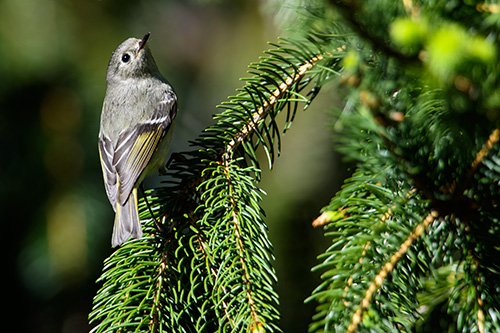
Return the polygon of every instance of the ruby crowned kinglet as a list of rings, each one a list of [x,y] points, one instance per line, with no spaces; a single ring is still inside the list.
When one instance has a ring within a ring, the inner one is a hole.
[[[113,248],[122,244],[130,237],[139,238],[143,235],[137,208],[138,198],[137,190],[145,176],[158,170],[165,161],[171,136],[173,123],[177,112],[177,97],[169,83],[160,73],[151,52],[146,44],[151,33],[147,33],[142,39],[130,38],[118,46],[111,56],[106,75],[107,87],[101,117],[99,139],[99,151],[105,186],[110,203],[116,212],[112,240]]]

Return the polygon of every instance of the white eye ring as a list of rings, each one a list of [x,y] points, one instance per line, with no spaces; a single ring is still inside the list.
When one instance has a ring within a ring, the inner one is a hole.
[[[126,54],[123,54],[121,60],[123,61],[121,62],[127,63],[130,59],[131,58],[129,54],[128,53],[124,53]]]

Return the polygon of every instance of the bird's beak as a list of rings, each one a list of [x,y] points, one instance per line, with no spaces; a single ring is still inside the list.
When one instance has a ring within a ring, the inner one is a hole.
[[[139,49],[137,51],[136,56],[138,55],[140,51],[144,48],[149,37],[151,33],[149,32],[145,34],[143,38],[139,41]]]

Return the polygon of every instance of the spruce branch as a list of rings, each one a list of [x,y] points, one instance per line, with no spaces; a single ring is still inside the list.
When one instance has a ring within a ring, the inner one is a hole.
[[[477,284],[475,285],[477,308],[477,326],[478,330],[480,333],[484,333],[485,331],[485,323],[484,306],[484,302],[482,298],[483,296],[479,286],[481,283],[481,276],[477,275]],[[474,258],[473,264],[476,272],[479,270],[480,264],[478,260]]]
[[[475,158],[472,162],[468,171],[463,180],[454,179],[452,183],[440,188],[438,195],[431,189],[427,186],[433,181],[428,176],[422,173],[416,173],[411,171],[412,163],[411,156],[405,156],[397,142],[387,133],[391,133],[393,129],[403,125],[404,118],[397,122],[391,121],[384,114],[382,110],[384,106],[381,103],[382,98],[377,96],[375,92],[360,91],[362,96],[370,95],[369,99],[376,102],[367,103],[366,98],[360,98],[361,104],[365,106],[370,112],[376,125],[378,135],[380,136],[388,149],[402,167],[406,174],[413,182],[415,187],[425,198],[431,202],[435,209],[448,213],[456,207],[455,203],[460,203],[463,207],[463,212],[467,214],[470,210],[475,211],[479,204],[473,199],[464,197],[465,192],[469,187],[479,166],[493,147],[500,139],[500,131],[497,127],[492,131],[484,145],[477,153]],[[444,200],[439,197],[440,194],[444,195],[448,194],[450,197]]]
[[[203,239],[201,233],[197,233],[197,242],[201,251],[202,251],[204,257],[207,263],[208,269],[210,273],[212,281],[217,279],[217,273],[213,264],[208,258],[207,248],[207,244]],[[228,295],[228,291],[225,286],[221,286],[221,288],[223,295],[221,303],[225,318],[229,322],[231,327],[236,327],[235,321],[231,316],[229,312],[229,306],[225,299],[225,296]]]
[[[439,329],[432,322],[435,316],[446,315],[439,328],[463,331],[495,331],[500,329],[498,310],[500,301],[496,291],[499,287],[500,255],[496,240],[500,229],[498,209],[500,194],[500,164],[498,118],[498,101],[491,98],[498,86],[498,60],[495,42],[488,41],[486,36],[498,36],[497,17],[487,13],[486,6],[475,7],[458,5],[453,9],[443,6],[444,2],[418,3],[404,0],[398,3],[382,1],[329,1],[343,16],[360,39],[358,48],[348,47],[351,51],[341,83],[349,90],[348,102],[340,114],[335,127],[342,135],[338,137],[339,149],[350,161],[356,162],[356,171],[313,224],[325,228],[333,244],[319,257],[324,261],[314,268],[324,270],[321,283],[308,300],[314,299],[319,303],[310,328],[310,332],[341,331],[416,331],[427,328]],[[460,50],[443,57],[450,40],[456,41]],[[462,58],[455,56],[477,42],[479,46]],[[436,301],[421,295],[437,293]],[[477,59],[474,52],[480,49],[485,52]],[[464,17],[475,17],[463,24]],[[413,54],[409,59],[403,51]]]
[[[281,84],[270,95],[262,104],[257,111],[253,113],[251,118],[246,125],[244,125],[240,132],[236,133],[231,141],[227,145],[225,151],[224,159],[229,160],[231,155],[241,142],[253,132],[257,129],[257,124],[263,120],[268,114],[270,109],[275,106],[283,95],[291,90],[292,86],[302,79],[307,72],[312,68],[317,61],[323,59],[323,55],[317,54],[316,56],[312,56],[308,61],[308,62],[300,66],[297,70],[294,76],[287,76]]]
[[[241,223],[240,218],[240,213],[238,209],[237,200],[235,193],[234,184],[230,175],[229,166],[225,160],[225,163],[222,167],[228,183],[227,187],[230,194],[230,208],[235,240],[239,259],[241,266],[246,297],[249,304],[252,321],[250,328],[251,331],[259,330],[262,325],[255,308],[254,296],[252,292],[249,269],[249,263],[246,262],[246,257],[244,254],[246,251],[244,243],[242,240],[242,233],[240,225]]]
[[[470,210],[477,211],[482,205],[476,202],[474,198],[469,197],[465,197],[466,192],[473,181],[475,174],[485,158],[491,152],[495,145],[500,139],[500,130],[496,127],[491,133],[482,148],[477,152],[476,156],[472,162],[469,169],[464,178],[460,183],[456,179],[450,186],[443,188],[443,194],[451,194],[450,198],[445,201],[435,196],[426,186],[421,175],[411,173],[408,169],[403,167],[407,176],[412,179],[417,189],[425,195],[435,209],[443,209],[446,215],[452,214],[464,216],[459,222],[465,225],[464,229],[466,233],[470,233],[472,229],[470,225],[468,216],[472,216]],[[417,227],[410,236],[402,245],[399,251],[395,253],[378,274],[366,292],[365,296],[361,302],[359,307],[353,315],[352,320],[346,332],[355,332],[362,320],[363,314],[367,309],[372,299],[373,295],[393,269],[394,265],[407,251],[410,246],[439,215],[434,209],[427,217],[422,224]],[[479,332],[484,332],[485,319],[484,310],[484,302],[481,290],[485,288],[479,286],[482,282],[480,271],[483,265],[475,255],[471,245],[467,253],[471,257],[472,265],[472,271],[477,274],[474,285],[475,291],[475,299],[477,303],[477,328]],[[390,122],[380,121],[379,117],[374,115],[374,119],[384,130],[378,131],[378,135],[382,138],[393,155],[400,160],[400,165],[406,165],[412,161],[408,158],[398,153],[398,144],[394,142],[386,135],[389,131]],[[379,105],[374,108],[370,108],[371,112],[381,105]],[[458,205],[461,205],[460,211],[456,209]],[[349,280],[346,288],[350,285]],[[362,257],[366,250],[364,248]]]
[[[389,261],[385,263],[379,273],[375,277],[366,292],[364,297],[361,301],[359,307],[352,317],[352,320],[347,329],[347,332],[351,333],[355,332],[362,320],[363,314],[368,308],[372,300],[375,293],[400,260],[405,256],[414,241],[418,239],[425,231],[432,222],[439,217],[439,213],[433,209],[420,224],[419,223],[408,237],[401,245],[397,252],[392,255]]]
[[[488,139],[476,156],[470,167],[470,168],[465,178],[461,183],[462,184],[455,192],[455,197],[459,198],[463,196],[464,192],[470,185],[476,172],[477,172],[478,168],[483,161],[486,156],[490,153],[493,147],[500,139],[500,129],[495,128],[490,135]],[[456,188],[456,186],[453,187]]]

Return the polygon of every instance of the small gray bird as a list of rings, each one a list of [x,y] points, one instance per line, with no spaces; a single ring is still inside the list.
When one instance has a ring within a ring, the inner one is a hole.
[[[163,165],[167,155],[177,109],[177,97],[172,87],[160,73],[150,50],[146,44],[151,33],[147,33],[142,39],[130,38],[119,45],[113,53],[109,62],[106,75],[107,89],[102,109],[98,147],[106,191],[110,202],[116,214],[114,224],[112,243],[113,247],[121,245],[131,236],[137,239],[143,235],[137,208],[138,198],[137,190],[146,175],[156,172]]]

